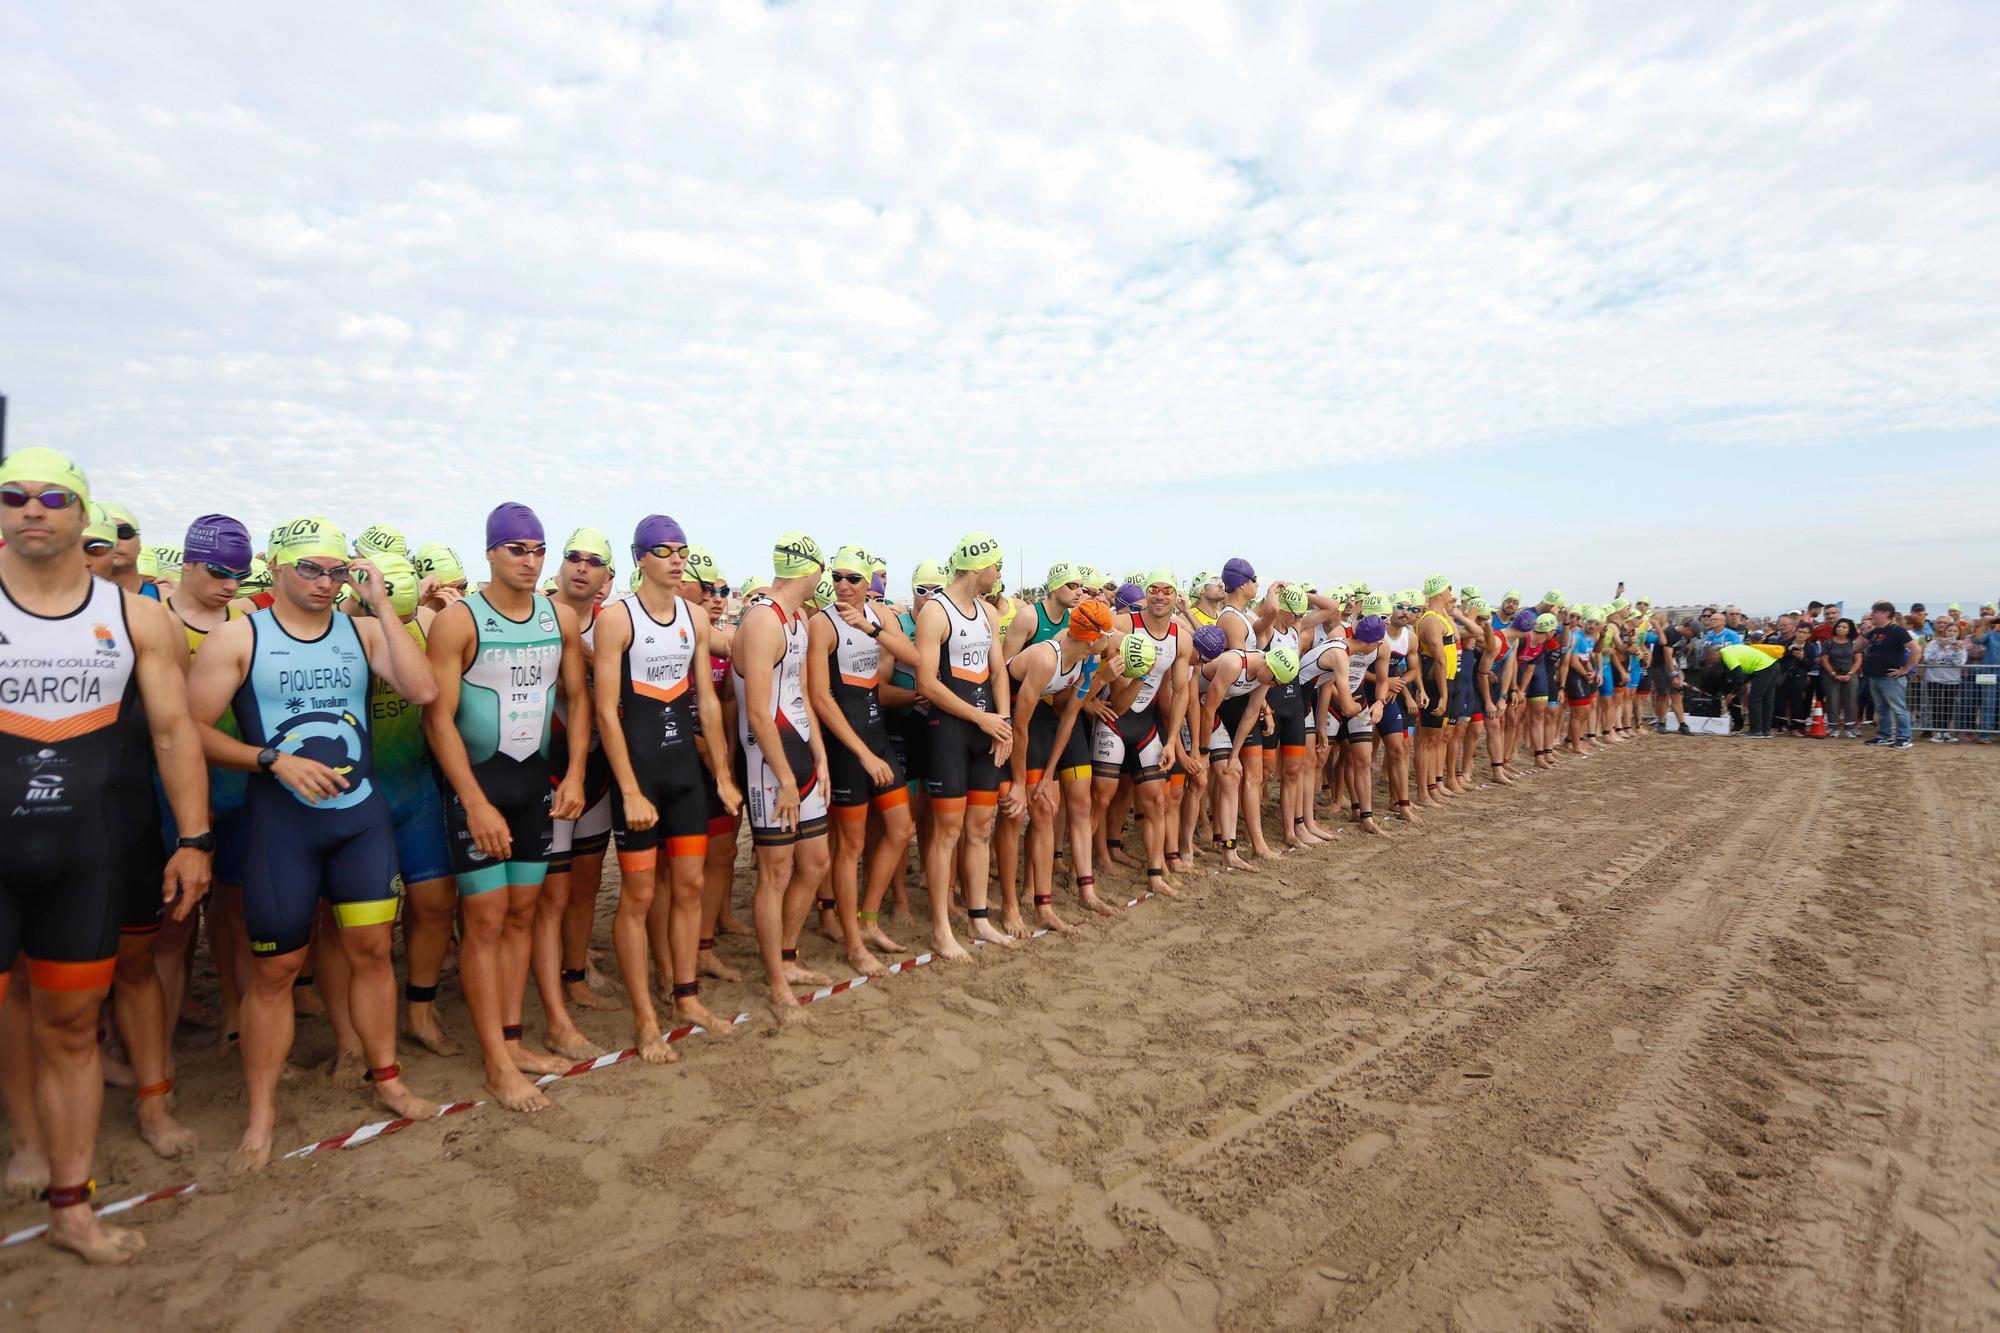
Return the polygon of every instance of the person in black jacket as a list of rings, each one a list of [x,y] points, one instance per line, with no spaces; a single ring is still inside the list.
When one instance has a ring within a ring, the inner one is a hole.
[[[1801,623],[1794,630],[1781,664],[1784,674],[1778,706],[1777,728],[1795,734],[1803,734],[1809,729],[1811,708],[1814,695],[1814,680],[1819,664],[1819,645],[1811,640],[1811,626]]]

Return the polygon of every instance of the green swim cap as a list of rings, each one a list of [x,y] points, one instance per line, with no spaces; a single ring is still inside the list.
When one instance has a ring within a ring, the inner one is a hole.
[[[1287,584],[1280,592],[1278,600],[1280,610],[1296,615],[1304,615],[1309,609],[1308,596],[1302,587],[1294,584]]]
[[[1393,601],[1388,595],[1380,593],[1368,593],[1361,598],[1360,610],[1363,616],[1387,617],[1393,613]]]
[[[269,565],[265,558],[252,555],[249,575],[238,583],[238,594],[243,595],[268,591],[272,585],[272,578]]]
[[[137,553],[135,563],[136,572],[144,579],[158,579],[160,568],[156,552],[153,548],[142,546]]]
[[[1175,577],[1171,569],[1164,566],[1154,568],[1139,580],[1141,586],[1149,590],[1156,585],[1164,585],[1170,588],[1177,587]]]
[[[410,555],[406,536],[398,529],[382,522],[368,526],[354,541],[355,552],[360,555],[371,556],[376,553],[390,552],[406,558]]]
[[[1435,574],[1426,578],[1423,585],[1423,596],[1427,599],[1447,591],[1451,586],[1450,581],[1444,576],[1440,574]]]
[[[10,454],[0,461],[0,484],[15,482],[35,482],[62,487],[75,493],[86,505],[90,498],[88,481],[81,469],[63,454],[49,448],[29,447]]]
[[[1089,564],[1081,564],[1076,567],[1082,582],[1086,588],[1092,591],[1100,590],[1108,581],[1102,572],[1094,566]]]
[[[1124,674],[1129,679],[1136,679],[1146,676],[1153,668],[1157,659],[1157,647],[1149,635],[1135,631],[1125,636],[1120,645],[1120,653]]]
[[[628,581],[629,590],[637,591],[643,581],[643,571],[635,566],[630,575]]]
[[[181,547],[170,545],[160,545],[147,548],[154,557],[156,571],[155,578],[162,574],[171,579],[178,580],[181,574],[183,563],[183,555]]]
[[[871,569],[871,561],[867,551],[855,545],[846,545],[838,549],[832,559],[829,569],[868,576]]]
[[[1371,587],[1364,581],[1357,581],[1351,585],[1351,590],[1354,594],[1365,597],[1371,593]]]
[[[615,565],[615,558],[612,546],[607,534],[593,527],[585,526],[577,529],[570,535],[560,550],[565,557],[571,550],[597,555],[605,561],[607,566]]]
[[[1544,604],[1554,607],[1560,607],[1566,605],[1566,598],[1560,589],[1550,589],[1540,600]]]
[[[1043,586],[1045,591],[1051,593],[1071,582],[1080,582],[1078,571],[1075,565],[1066,561],[1058,561],[1050,566]]]
[[[117,522],[106,505],[93,501],[88,502],[86,526],[83,535],[85,541],[98,540],[115,543]]]
[[[1461,599],[1468,601],[1483,600],[1482,596],[1478,589],[1471,585],[1463,585],[1458,590]]]
[[[1206,570],[1198,573],[1189,581],[1186,591],[1190,601],[1198,600],[1202,591],[1208,583],[1214,581],[1216,576]]]
[[[797,578],[812,577],[824,570],[826,561],[820,546],[805,532],[793,530],[780,536],[773,549],[774,578]]]
[[[917,564],[911,576],[911,583],[914,597],[914,589],[921,586],[941,586],[949,581],[941,564],[934,560],[924,560]]]
[[[268,557],[272,565],[291,564],[302,558],[321,560],[343,560],[347,554],[347,544],[343,534],[330,520],[322,516],[309,516],[284,522],[272,530],[267,542]]]
[[[831,606],[835,600],[835,586],[829,574],[822,573],[816,584],[812,595],[814,603],[821,607]]]
[[[1297,679],[1300,669],[1300,662],[1297,652],[1288,646],[1281,644],[1266,650],[1265,660],[1278,684],[1291,684]]]
[[[1484,613],[1490,609],[1484,598],[1473,597],[1468,599],[1465,604],[1467,609],[1473,613]]]
[[[1421,599],[1417,590],[1413,588],[1407,588],[1396,591],[1392,596],[1394,602],[1406,606],[1415,606],[1420,605]]]
[[[712,584],[726,582],[717,562],[709,549],[704,546],[690,543],[685,557],[684,574],[700,581]]]
[[[453,549],[442,543],[427,543],[420,547],[411,561],[420,576],[438,578],[441,583],[449,584],[463,581],[467,578],[461,562]]]
[[[1534,623],[1534,627],[1537,632],[1548,633],[1555,631],[1558,624],[1557,617],[1551,612],[1545,612],[1538,615]]]
[[[1630,600],[1623,598],[1614,598],[1609,607],[1609,611],[1616,612],[1626,610],[1630,608],[1632,604]]]
[[[950,557],[950,568],[955,571],[966,571],[979,570],[999,565],[1002,561],[1001,545],[989,534],[981,532],[971,532],[961,538]]]
[[[380,571],[391,606],[398,617],[407,617],[417,610],[419,577],[410,561],[402,555],[392,550],[365,556]]]
[[[103,501],[104,508],[108,511],[115,523],[121,523],[132,527],[135,533],[140,532],[140,525],[135,515],[126,507],[114,501]]]
[[[1512,600],[1518,602],[1522,601],[1522,592],[1518,589],[1509,589],[1503,594],[1502,601]]]

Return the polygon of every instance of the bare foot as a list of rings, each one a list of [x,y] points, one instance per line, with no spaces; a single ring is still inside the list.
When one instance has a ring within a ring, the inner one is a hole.
[[[559,1032],[552,1028],[546,1034],[544,1044],[550,1052],[568,1061],[573,1062],[595,1059],[605,1053],[603,1049],[592,1042],[573,1025]]]
[[[52,1211],[46,1239],[50,1245],[73,1252],[90,1264],[114,1265],[128,1262],[146,1246],[143,1236],[135,1229],[112,1226],[101,1222],[87,1204]]]
[[[635,1045],[642,1061],[656,1065],[674,1063],[680,1058],[671,1044],[667,1042],[657,1026],[649,1025],[637,1030]]]
[[[1092,890],[1083,890],[1079,896],[1082,906],[1096,914],[1103,917],[1116,916],[1119,909],[1106,902]]]
[[[1224,865],[1227,870],[1249,871],[1253,868],[1235,849],[1229,849],[1224,852]]]
[[[506,1047],[516,1069],[522,1073],[531,1074],[557,1074],[566,1073],[574,1062],[551,1055],[529,1051],[518,1042],[509,1042]]]
[[[565,1002],[580,1009],[598,1011],[613,1011],[624,1007],[618,1000],[601,994],[586,981],[566,983],[563,988]]]
[[[729,982],[737,982],[742,980],[741,972],[722,961],[715,950],[700,950],[697,954],[696,972],[698,976],[705,976]]]
[[[846,961],[849,966],[862,975],[872,978],[880,978],[888,975],[888,967],[864,947],[846,955]]]
[[[585,967],[585,984],[594,991],[601,992],[609,992],[612,988],[612,982],[601,972],[597,968],[593,960],[587,957]]]
[[[46,1157],[39,1148],[28,1147],[17,1143],[7,1163],[3,1179],[5,1195],[23,1201],[37,1199],[50,1183],[50,1169]]]
[[[102,1080],[105,1086],[121,1088],[133,1088],[137,1086],[137,1078],[129,1064],[118,1054],[113,1054],[113,1048],[107,1045],[101,1053]]]
[[[435,1118],[442,1109],[439,1103],[417,1096],[400,1077],[373,1084],[375,1105],[404,1119],[419,1121]]]
[[[1404,822],[1414,825],[1420,824],[1422,821],[1411,805],[1402,805],[1396,811],[1396,817]]]
[[[1015,939],[1026,939],[1032,933],[1025,919],[1016,910],[1004,915],[1001,928],[1007,935]]]
[[[1268,845],[1255,850],[1255,854],[1259,859],[1274,860],[1280,859],[1281,853],[1273,850]]]
[[[794,961],[789,961],[784,964],[783,972],[787,984],[794,986],[822,987],[832,984],[831,978],[804,968]]]
[[[906,948],[884,933],[877,923],[870,922],[863,925],[861,932],[864,943],[876,951],[893,954],[908,952]]]
[[[245,1132],[237,1147],[229,1153],[225,1163],[226,1171],[233,1177],[260,1173],[267,1167],[271,1149],[271,1129],[250,1127]]]
[[[895,905],[890,916],[891,924],[906,928],[913,928],[919,925],[907,901]]]
[[[1041,925],[1052,931],[1063,934],[1075,933],[1078,928],[1063,919],[1056,911],[1052,904],[1042,904],[1037,909],[1037,918]]]
[[[435,1055],[450,1057],[460,1054],[460,1048],[438,1023],[432,1003],[409,1005],[398,1026],[401,1032]]]
[[[807,1008],[797,1003],[796,998],[787,994],[784,1002],[778,1001],[774,996],[770,1004],[773,1020],[782,1028],[787,1028],[806,1025],[812,1020]]]
[[[733,1031],[732,1024],[719,1017],[696,996],[687,996],[674,1000],[673,1015],[680,1022],[699,1026],[711,1035],[726,1035]]]
[[[970,960],[971,954],[959,944],[954,934],[948,929],[941,932],[933,930],[932,951],[936,958],[942,961],[962,962]]]
[[[367,1086],[365,1074],[368,1067],[365,1054],[361,1052],[337,1051],[335,1058],[329,1069],[328,1079],[335,1087],[358,1089]]]
[[[1109,845],[1106,849],[1108,859],[1111,864],[1134,870],[1143,869],[1141,864],[1126,854],[1121,848]]]
[[[1372,815],[1364,815],[1359,822],[1358,828],[1361,833],[1379,837],[1384,835]]]
[[[828,941],[838,944],[843,942],[844,938],[834,914],[822,908],[818,915],[817,933]]]
[[[1171,899],[1180,897],[1179,892],[1167,877],[1163,876],[1149,877],[1147,888],[1150,892]]]
[[[526,1113],[535,1113],[548,1109],[551,1104],[539,1089],[518,1071],[509,1069],[501,1071],[501,1077],[487,1079],[485,1086],[490,1097],[505,1109]]]
[[[1010,948],[1014,946],[1015,940],[992,925],[990,919],[982,917],[971,919],[969,932],[974,939],[998,946]]]

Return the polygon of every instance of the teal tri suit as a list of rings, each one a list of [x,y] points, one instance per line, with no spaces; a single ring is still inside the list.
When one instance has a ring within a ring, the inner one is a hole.
[[[553,602],[537,593],[525,620],[517,622],[502,614],[477,592],[462,602],[471,615],[475,633],[474,659],[463,673],[455,720],[480,790],[508,823],[513,847],[506,862],[494,861],[474,846],[463,803],[455,791],[446,791],[446,818],[459,895],[471,896],[508,886],[538,886],[543,882],[553,851],[552,805],[555,781],[549,755],[564,641]]]

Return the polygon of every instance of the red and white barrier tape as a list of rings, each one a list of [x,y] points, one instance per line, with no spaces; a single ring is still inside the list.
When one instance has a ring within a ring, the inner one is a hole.
[[[177,1186],[158,1190],[112,1203],[96,1210],[97,1216],[101,1218],[112,1216],[146,1204],[183,1197],[195,1193],[198,1187],[193,1181]],[[48,1231],[48,1224],[43,1222],[0,1236],[0,1249],[38,1238]]]
[[[329,1150],[356,1147],[421,1122],[404,1117],[367,1124],[349,1132],[302,1146],[283,1155],[285,1160],[301,1159]],[[822,988],[800,998],[801,1006],[821,1001],[853,989],[931,964],[936,957],[930,952],[891,964],[881,979],[862,975]],[[536,1081],[538,1087],[607,1068],[638,1057],[636,1046],[580,1062],[564,1073],[544,1075]],[[98,1217],[110,1216],[149,1203],[183,1197],[196,1192],[197,1184],[191,1182],[112,1203],[98,1210]],[[0,1249],[38,1237],[48,1230],[43,1222],[0,1237]],[[487,1103],[482,1100],[446,1104],[432,1120],[475,1109]],[[697,1025],[688,1025],[669,1031],[664,1039],[672,1044],[707,1030]],[[1126,901],[1129,909],[1156,896],[1151,891]],[[731,1029],[748,1021],[752,1015],[740,1012],[728,1022]],[[1034,939],[1051,933],[1047,927],[1034,930],[1027,938]],[[973,940],[974,948],[985,947],[985,941]]]

